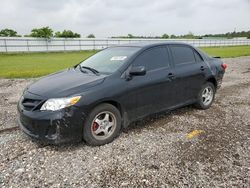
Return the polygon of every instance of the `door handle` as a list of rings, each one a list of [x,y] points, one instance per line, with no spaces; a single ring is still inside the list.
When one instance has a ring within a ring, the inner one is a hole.
[[[205,69],[204,65],[203,67],[202,65],[200,68],[201,71],[204,71]]]
[[[169,73],[168,76],[169,79],[173,80],[175,77],[176,76],[172,73]]]

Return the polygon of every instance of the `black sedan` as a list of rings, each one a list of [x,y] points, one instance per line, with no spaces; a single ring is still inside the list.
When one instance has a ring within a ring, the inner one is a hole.
[[[20,116],[19,120],[21,129],[30,136],[41,141],[56,144],[64,142],[85,140],[89,145],[101,145],[109,143],[118,136],[122,129],[126,127],[132,122],[151,114],[175,109],[183,106],[192,104],[201,109],[206,109],[210,107],[215,97],[216,90],[220,87],[226,66],[220,59],[210,57],[198,49],[186,44],[169,42],[167,43],[156,43],[146,44],[140,43],[110,47],[99,52],[74,67],[44,77],[29,86],[25,89],[21,98],[18,104],[18,109]]]

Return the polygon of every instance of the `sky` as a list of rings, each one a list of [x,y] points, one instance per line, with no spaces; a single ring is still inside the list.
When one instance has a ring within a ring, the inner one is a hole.
[[[179,35],[191,32],[197,35],[221,33],[246,30],[250,30],[250,0],[122,0],[31,0],[0,0],[0,30],[6,28],[12,28],[22,35],[29,34],[32,28],[37,28],[47,26],[51,27],[55,31],[61,31],[65,29],[69,29],[84,36],[92,33],[97,37],[106,37],[126,35],[130,33],[137,36],[160,36],[165,33]]]

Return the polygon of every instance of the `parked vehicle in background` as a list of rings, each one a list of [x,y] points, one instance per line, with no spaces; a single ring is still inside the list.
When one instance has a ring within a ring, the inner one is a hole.
[[[42,78],[26,88],[18,104],[18,109],[20,116],[20,127],[25,133],[34,138],[51,143],[60,143],[64,142],[85,140],[88,144],[96,146],[109,143],[117,137],[123,128],[128,126],[132,122],[151,114],[175,109],[183,106],[192,104],[201,109],[206,109],[210,107],[214,99],[216,91],[221,85],[226,66],[220,59],[210,57],[198,49],[183,43],[178,43],[169,42],[165,43],[156,43],[146,44],[142,43],[123,45],[108,48],[99,52],[77,65],[68,69]]]

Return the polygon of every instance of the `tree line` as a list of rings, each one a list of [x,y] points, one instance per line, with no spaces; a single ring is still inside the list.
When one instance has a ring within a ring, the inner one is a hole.
[[[166,34],[166,33],[160,36],[153,36],[155,37],[149,36],[135,36],[131,34],[129,34],[125,36],[114,36],[110,38],[131,38],[160,39],[169,39],[167,38],[175,39],[179,39],[177,38],[184,39],[192,39],[213,38],[225,38],[229,39],[233,38],[244,37],[250,39],[250,31],[242,31],[238,32],[234,31],[235,32],[230,32],[219,34],[212,34],[198,35],[194,35],[191,31],[187,34],[183,35],[170,35]],[[70,30],[66,30],[54,32],[52,29],[47,26],[48,27],[36,28],[32,29],[30,34],[26,35],[23,36],[27,37],[46,38],[48,39],[53,37],[58,38],[79,38],[82,36],[81,35]],[[7,29],[4,29],[0,30],[0,37],[22,37],[15,30],[6,28]],[[86,36],[88,38],[95,38],[95,34],[88,34],[90,35]]]
[[[47,27],[43,27],[41,28],[36,28],[32,29],[30,34],[26,35],[23,36],[26,37],[31,37],[40,38],[44,38],[48,39],[53,37],[58,38],[80,38],[81,36],[81,35],[70,30],[63,30],[61,33],[60,31],[54,32],[51,28]],[[0,30],[0,37],[22,37],[16,31],[12,29],[7,28],[5,29]],[[89,38],[95,38],[94,34],[90,34],[86,37]]]
[[[129,34],[126,36],[115,36],[111,38],[136,38],[161,39],[170,39],[168,38],[175,39],[195,39],[212,38],[225,38],[229,39],[243,37],[250,39],[250,31],[245,31],[237,32],[233,31],[235,32],[229,32],[222,34],[211,34],[199,35],[195,35],[191,32],[187,33],[189,34],[181,35],[173,35],[164,34],[160,36],[153,36],[155,37],[149,36],[135,36],[131,34]]]

